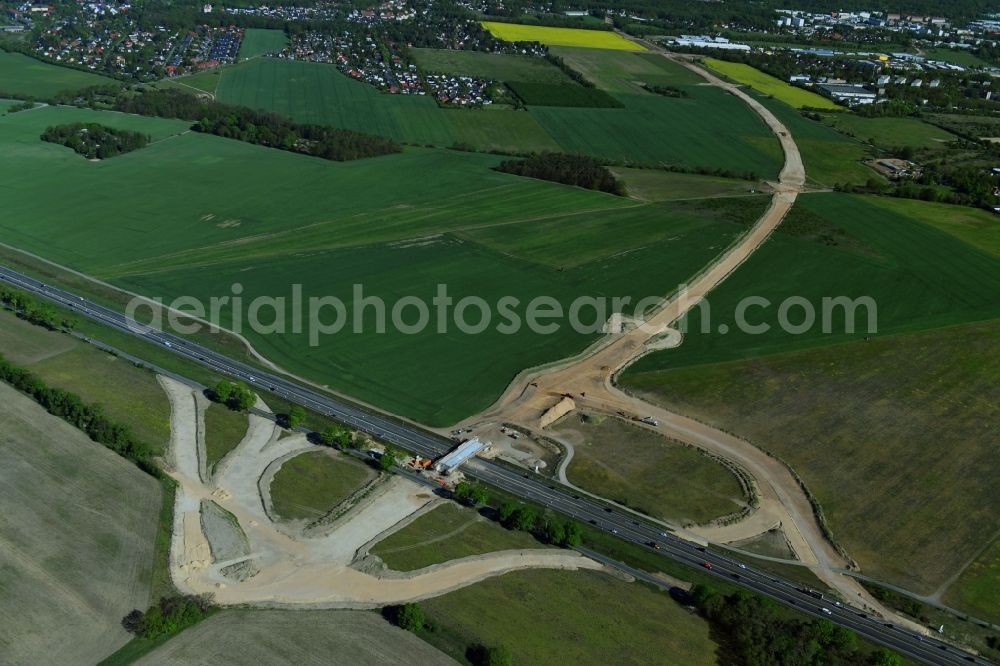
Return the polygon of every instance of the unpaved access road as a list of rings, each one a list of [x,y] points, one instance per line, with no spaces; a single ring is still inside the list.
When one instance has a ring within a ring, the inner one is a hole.
[[[170,475],[178,482],[170,565],[171,575],[178,588],[187,593],[213,593],[217,602],[224,605],[251,604],[356,608],[374,607],[432,597],[493,576],[525,568],[600,569],[604,566],[573,551],[546,549],[497,552],[450,561],[413,572],[385,572],[374,575],[352,568],[360,549],[380,535],[387,535],[405,523],[410,516],[437,499],[426,487],[398,476],[391,477],[334,523],[331,529],[313,537],[272,521],[264,508],[266,490],[259,481],[273,462],[294,453],[320,449],[299,435],[279,439],[275,423],[256,416],[243,441],[220,463],[214,482],[200,478],[199,411],[204,409],[199,393],[174,379],[159,378],[171,402]],[[211,500],[230,513],[248,539],[250,554],[228,561],[213,561],[201,519],[202,500]],[[223,575],[224,568],[250,560],[256,574],[242,581]]]

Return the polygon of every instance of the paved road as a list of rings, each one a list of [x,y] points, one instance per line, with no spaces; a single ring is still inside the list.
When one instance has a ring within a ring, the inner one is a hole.
[[[815,616],[822,617],[855,630],[859,634],[917,660],[932,664],[991,664],[984,659],[970,655],[932,637],[920,637],[910,632],[884,623],[879,619],[850,606],[836,606],[833,601],[813,598],[794,583],[750,568],[720,554],[702,550],[699,546],[662,531],[660,527],[641,522],[632,515],[604,505],[531,473],[510,468],[498,463],[476,459],[463,467],[466,474],[520,497],[608,531],[621,539],[644,545],[654,543],[659,545],[658,553],[691,566],[712,565],[708,572]],[[0,281],[77,311],[81,315],[166,348],[180,356],[201,364],[221,374],[241,380],[261,391],[267,391],[425,457],[437,457],[451,448],[454,443],[438,435],[318,392],[282,377],[235,360],[179,337],[130,322],[123,314],[4,267],[0,267]],[[660,587],[665,584],[654,577],[591,551],[585,551],[589,555]]]

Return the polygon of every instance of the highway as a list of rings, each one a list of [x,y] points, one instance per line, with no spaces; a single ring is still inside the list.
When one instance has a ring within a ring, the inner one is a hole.
[[[489,461],[474,459],[463,467],[465,474],[510,493],[611,533],[619,538],[651,548],[656,544],[661,555],[692,566],[812,615],[852,629],[860,635],[916,660],[931,664],[991,664],[986,659],[974,656],[931,636],[919,636],[847,604],[839,605],[833,600],[815,598],[797,584],[768,573],[757,571],[723,555],[705,550],[631,514],[572,493],[555,481]],[[4,267],[0,267],[0,281],[73,310],[93,320],[151,342],[224,375],[243,381],[261,391],[269,392],[424,457],[438,457],[454,446],[454,442],[408,423],[404,423],[327,395],[278,375],[248,365],[180,337],[131,322],[123,314]],[[664,587],[664,583],[653,576],[588,550],[580,549],[586,554],[653,584]]]

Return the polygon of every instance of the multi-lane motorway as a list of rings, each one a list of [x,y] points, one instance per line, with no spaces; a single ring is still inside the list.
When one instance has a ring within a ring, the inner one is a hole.
[[[826,618],[909,657],[931,664],[991,664],[987,660],[962,651],[934,637],[917,635],[845,603],[841,605],[830,599],[817,599],[798,585],[771,574],[754,570],[723,555],[705,550],[617,508],[603,505],[587,497],[576,495],[556,482],[493,462],[475,459],[466,464],[464,473],[503,490],[609,532],[619,538],[651,548],[656,544],[661,555],[702,569],[707,573],[740,585],[811,615]],[[320,392],[282,376],[259,369],[172,334],[139,326],[123,314],[4,267],[0,267],[0,281],[78,312],[82,315],[118,330],[137,336],[224,375],[243,381],[259,390],[269,392],[424,457],[437,457],[451,448],[454,443],[435,434]],[[585,553],[658,586],[665,586],[661,580],[590,551]]]

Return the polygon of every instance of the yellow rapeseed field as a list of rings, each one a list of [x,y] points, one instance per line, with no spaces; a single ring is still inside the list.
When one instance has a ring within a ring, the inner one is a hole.
[[[613,32],[608,31],[526,25],[495,22],[482,22],[483,26],[496,37],[508,41],[534,41],[551,46],[566,46],[620,50],[642,51],[646,50],[642,45],[628,40]]]
[[[704,62],[712,69],[738,83],[747,85],[762,93],[769,95],[796,108],[813,108],[833,110],[844,109],[829,99],[818,94],[796,87],[745,64],[724,61],[705,57]]]

